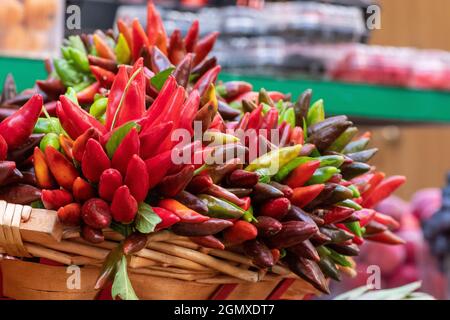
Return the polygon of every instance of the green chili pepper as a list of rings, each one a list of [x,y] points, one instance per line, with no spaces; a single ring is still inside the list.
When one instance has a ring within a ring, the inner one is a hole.
[[[299,166],[307,162],[314,160],[314,158],[308,157],[297,157],[289,162],[284,166],[280,169],[274,177],[274,180],[280,182],[284,180],[289,174]]]
[[[87,54],[86,49],[84,45],[82,40],[81,40],[80,36],[69,36],[68,40],[70,47],[79,51],[83,53],[83,54]]]
[[[349,153],[355,153],[364,150],[368,144],[370,140],[369,138],[360,138],[359,140],[353,141],[346,145],[342,153],[346,154]]]
[[[282,121],[284,121],[289,124],[291,128],[294,128],[296,124],[295,119],[295,112],[293,108],[289,108],[283,113],[282,117]]]
[[[271,108],[272,107],[265,103],[262,103],[263,109],[262,107],[262,111],[263,115],[266,115],[267,113]]]
[[[254,160],[247,166],[245,170],[250,171],[254,171],[261,168],[266,168],[270,169],[270,175],[273,175],[277,173],[280,167],[282,167],[292,160],[297,157],[301,150],[302,145],[297,145],[293,146],[287,147],[277,149],[265,154],[262,156]]]
[[[351,191],[352,189],[353,194],[353,198],[358,198],[360,197],[360,193],[357,187],[353,185],[348,186],[348,187]]]
[[[246,211],[245,211],[242,217],[243,220],[247,222],[257,222],[257,220],[254,216],[254,214],[253,207],[251,207]]]
[[[338,205],[354,209],[357,211],[362,210],[362,208],[359,204],[354,201],[350,199],[346,199],[338,203]]]
[[[40,143],[40,149],[44,152],[47,146],[51,146],[57,150],[61,149],[60,148],[59,135],[55,133],[47,133],[42,139]]]
[[[91,115],[95,117],[97,119],[99,119],[105,114],[108,102],[108,98],[101,98],[94,101],[94,102],[91,106],[89,111]]]
[[[86,54],[83,52],[77,49],[73,48],[69,48],[68,51],[70,55],[71,59],[74,63],[74,66],[79,70],[83,72],[90,72],[90,65]]]
[[[307,125],[310,126],[316,123],[323,121],[325,118],[324,107],[323,100],[321,99],[317,101],[310,107],[310,108],[308,112],[307,119]]]
[[[62,46],[61,49],[61,53],[64,59],[69,60],[71,60],[71,56],[70,54],[69,47]]]
[[[73,88],[75,92],[79,92],[86,88],[87,87],[92,83],[92,81],[85,79],[85,80],[81,82],[74,85]]]
[[[359,237],[361,237],[363,233],[362,232],[360,225],[358,221],[356,221],[354,222],[346,223],[347,228],[351,231],[356,235]]]
[[[49,118],[38,118],[38,120],[34,128],[33,133],[49,133],[54,132],[52,133],[60,134],[62,131],[61,125],[58,118],[54,118],[47,119]]]
[[[66,92],[65,95],[67,97],[73,102],[77,104],[78,105],[79,103],[77,97],[77,92],[71,87],[69,87]]]
[[[80,74],[76,71],[74,67],[71,66],[67,60],[63,59],[54,59],[54,64],[55,70],[57,74],[65,86],[68,87],[81,82],[82,78]]]
[[[348,261],[346,257],[329,248],[327,248],[329,253],[329,257],[336,263],[339,265],[346,267],[352,267],[352,264]]]
[[[129,63],[131,59],[131,51],[127,42],[123,34],[119,34],[116,47],[115,48],[115,52],[118,64],[129,64]]]
[[[280,115],[284,112],[285,108],[285,104],[284,104],[283,100],[279,100],[276,104],[275,106],[278,111],[279,115]]]
[[[329,155],[325,156],[321,156],[316,159],[320,161],[320,165],[321,167],[330,166],[338,168],[344,163],[345,159],[343,156],[337,155]]]
[[[197,197],[202,200],[206,204],[208,208],[208,213],[207,215],[214,218],[229,219],[239,218],[243,216],[244,210],[238,207],[232,205],[228,202],[218,198],[206,194],[202,194]]]
[[[328,149],[330,151],[341,152],[345,147],[354,137],[357,134],[358,130],[356,127],[350,127],[345,130],[332,144]]]
[[[312,177],[310,178],[306,184],[309,185],[320,184],[324,183],[330,179],[333,175],[338,173],[341,171],[337,168],[328,166],[326,167],[318,168],[314,173]]]

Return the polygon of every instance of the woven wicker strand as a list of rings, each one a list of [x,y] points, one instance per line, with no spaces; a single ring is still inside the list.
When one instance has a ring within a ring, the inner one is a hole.
[[[8,203],[4,201],[0,201],[0,245],[5,250],[8,255],[19,257],[31,257],[22,240],[20,232],[20,225],[22,221],[26,221],[30,218],[32,207]]]

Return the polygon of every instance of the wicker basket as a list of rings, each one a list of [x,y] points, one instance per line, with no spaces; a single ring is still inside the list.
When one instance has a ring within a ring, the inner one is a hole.
[[[124,238],[113,230],[104,230],[106,241],[96,245],[86,242],[81,238],[77,229],[63,227],[58,221],[56,212],[8,203],[0,200],[0,254],[17,258],[0,260],[3,277],[3,294],[8,297],[18,299],[94,299],[100,292],[93,288],[102,263],[109,252]],[[147,247],[129,258],[129,266],[130,278],[137,295],[142,299],[186,299],[190,300],[207,299],[302,299],[307,295],[318,295],[317,290],[293,274],[282,265],[276,265],[269,271],[257,269],[247,257],[231,251],[204,248],[192,242],[188,238],[179,236],[167,231],[149,234]],[[80,278],[79,286],[68,286],[68,280],[72,273],[68,270],[67,265],[78,265]],[[36,258],[44,258],[58,263],[58,265],[48,265],[35,262]]]

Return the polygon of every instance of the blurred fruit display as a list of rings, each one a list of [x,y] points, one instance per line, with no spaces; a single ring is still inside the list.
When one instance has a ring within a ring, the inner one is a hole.
[[[2,0],[0,7],[0,55],[11,55],[37,58],[51,55],[57,52],[62,39],[63,29],[62,23],[64,2],[63,0]]]

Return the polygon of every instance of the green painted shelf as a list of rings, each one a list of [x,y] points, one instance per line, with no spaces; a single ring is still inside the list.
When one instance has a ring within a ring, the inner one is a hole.
[[[350,116],[373,119],[400,121],[438,122],[450,123],[450,93],[435,91],[426,91],[359,84],[352,84],[328,81],[321,81],[298,79],[283,79],[258,76],[246,76],[223,73],[219,79],[226,81],[239,79],[252,83],[256,90],[263,87],[269,90],[276,90],[293,94],[294,98],[306,88],[313,88],[314,98],[323,98],[326,105],[327,112],[331,114],[346,114]],[[13,74],[21,90],[33,86],[34,80],[46,78],[46,73],[43,61],[18,58],[12,58],[0,57],[0,76],[1,82],[8,73]]]

